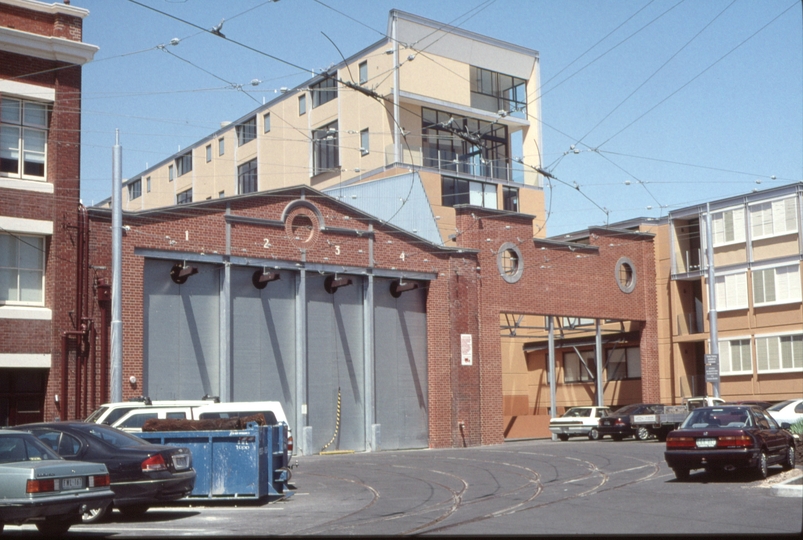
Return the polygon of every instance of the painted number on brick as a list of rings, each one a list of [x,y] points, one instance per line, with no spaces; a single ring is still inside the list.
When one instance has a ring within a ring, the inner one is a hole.
[[[340,255],[341,253],[340,247],[339,245],[335,245],[334,247],[335,249],[335,253],[336,255]]]
[[[405,252],[401,252],[400,256],[398,257],[403,261],[405,261],[406,256]]]
[[[264,238],[264,241],[263,248],[268,249],[272,247],[268,238]]]

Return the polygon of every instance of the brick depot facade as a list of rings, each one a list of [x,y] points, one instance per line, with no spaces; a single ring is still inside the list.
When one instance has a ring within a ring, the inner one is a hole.
[[[27,0],[0,1],[0,104],[3,108],[4,136],[19,133],[21,142],[31,133],[42,137],[45,150],[35,159],[23,152],[5,153],[0,178],[0,230],[7,276],[11,276],[12,286],[0,300],[0,426],[59,416],[55,401],[63,374],[61,369],[63,336],[71,331],[68,349],[73,357],[81,342],[75,338],[87,328],[78,304],[77,265],[80,223],[79,209],[81,65],[91,59],[97,48],[81,42],[83,18],[88,14],[86,10],[58,4],[48,5]],[[18,276],[32,267],[43,279],[21,285]],[[19,249],[27,250],[27,257],[41,262],[19,263]],[[75,374],[65,373],[68,380]]]
[[[156,317],[165,326],[172,324],[170,308],[189,314],[189,303],[203,301],[201,291],[170,304],[169,295],[185,286],[168,280],[168,270],[195,266],[203,269],[186,280],[207,280],[223,301],[212,300],[224,316],[201,322],[205,309],[192,311],[193,324],[210,326],[186,341],[206,362],[216,354],[223,360],[203,365],[197,392],[209,381],[211,393],[239,400],[255,397],[238,395],[238,386],[237,355],[238,325],[252,322],[227,309],[238,302],[238,285],[228,285],[229,276],[281,274],[275,284],[293,282],[287,304],[302,307],[284,312],[287,320],[295,314],[297,339],[288,345],[291,369],[280,372],[288,391],[287,414],[303,453],[316,453],[324,439],[315,422],[323,422],[313,406],[329,365],[346,351],[345,368],[336,374],[344,383],[337,388],[337,404],[344,408],[341,430],[345,430],[351,414],[362,426],[355,429],[356,450],[393,448],[386,440],[399,436],[397,447],[404,447],[405,430],[416,430],[412,410],[383,424],[382,406],[398,393],[400,403],[419,403],[424,413],[423,438],[408,444],[433,447],[471,446],[504,441],[503,358],[499,321],[501,312],[629,320],[638,328],[637,346],[641,355],[641,397],[647,401],[658,398],[657,319],[652,235],[592,228],[588,244],[575,247],[532,238],[533,216],[466,206],[456,207],[459,234],[454,247],[440,247],[385,224],[311,188],[301,187],[124,215],[125,232],[122,243],[123,391],[124,400],[157,387],[167,389],[189,383],[176,379],[169,388],[153,378],[175,361],[176,378],[184,360],[165,359],[170,333],[157,340]],[[423,308],[396,307],[403,324],[426,320],[421,329],[401,332],[412,342],[394,347],[380,320],[359,310],[367,306],[371,311],[385,305],[387,283],[399,288],[415,282],[417,292],[400,292],[399,301],[421,294]],[[335,291],[328,298],[345,298],[363,284],[363,291],[353,311],[346,312],[347,304],[335,308],[335,319],[345,330],[332,338],[326,331],[325,315],[317,318],[314,300],[326,278],[355,282]],[[90,262],[100,280],[111,277],[110,211],[91,208]],[[625,257],[635,273],[632,292],[623,292],[614,272]],[[406,373],[408,363],[414,371],[425,366],[412,382],[400,382],[401,390],[386,386],[385,373]],[[464,336],[471,336],[470,363],[465,361]],[[515,269],[505,266],[504,255],[516,254]],[[321,358],[328,349],[327,339],[332,339],[331,359]],[[352,392],[357,408],[347,413]],[[334,396],[325,414],[334,416]],[[372,439],[371,430],[380,427],[382,435]],[[413,365],[423,349],[424,364]],[[304,427],[311,429],[305,449]],[[354,326],[357,338],[346,344]],[[220,276],[211,280],[203,267]],[[334,385],[321,391],[334,395]],[[349,316],[337,319],[338,308]],[[175,395],[186,400],[200,395]]]

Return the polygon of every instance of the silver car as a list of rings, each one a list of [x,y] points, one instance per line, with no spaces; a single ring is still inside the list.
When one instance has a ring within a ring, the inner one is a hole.
[[[29,433],[10,430],[0,430],[0,533],[6,525],[20,525],[33,522],[41,533],[52,536],[66,533],[72,524],[80,523],[82,514],[93,509],[106,508],[112,501],[114,495],[110,488],[110,478],[105,464],[64,460]]]

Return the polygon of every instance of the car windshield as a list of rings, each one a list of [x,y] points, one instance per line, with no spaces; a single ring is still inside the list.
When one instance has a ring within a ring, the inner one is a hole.
[[[7,463],[29,461],[58,460],[63,459],[50,450],[33,436],[3,434],[0,438],[0,463]]]
[[[774,405],[766,409],[766,410],[771,411],[778,411],[797,400],[788,400],[781,402]]]
[[[117,429],[100,424],[95,424],[88,423],[84,424],[75,424],[74,427],[81,432],[101,440],[116,448],[121,448],[142,445],[148,445],[150,443],[138,437]]]
[[[88,417],[87,417],[85,421],[94,423],[95,422],[108,410],[108,407],[102,406],[96,410]]]
[[[591,409],[582,407],[575,407],[568,410],[563,416],[568,418],[569,417],[586,417],[590,416]]]
[[[718,407],[716,408],[698,408],[691,412],[682,425],[681,428],[702,429],[738,428],[747,427],[751,427],[753,423],[752,415],[744,408],[732,408]]]
[[[633,405],[628,405],[616,410],[614,413],[616,415],[628,415],[633,413],[639,409],[644,405],[641,404],[631,404]]]

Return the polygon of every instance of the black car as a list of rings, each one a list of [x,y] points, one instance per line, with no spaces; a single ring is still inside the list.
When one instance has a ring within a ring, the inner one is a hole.
[[[646,426],[632,426],[630,417],[633,415],[652,414],[659,414],[663,412],[663,405],[659,404],[633,404],[619,408],[610,415],[601,418],[599,422],[598,431],[601,439],[608,434],[615,441],[620,441],[627,437],[634,437],[640,440],[645,440],[650,437],[650,433]]]
[[[704,468],[709,472],[754,469],[761,478],[767,478],[769,464],[779,464],[784,469],[792,469],[795,465],[795,442],[792,434],[776,423],[774,419],[759,406],[730,406],[701,407],[691,412],[680,428],[669,433],[666,440],[665,461],[674,470],[677,480],[687,479],[692,469]]]
[[[47,446],[66,459],[103,463],[108,469],[114,494],[113,505],[126,515],[142,515],[155,503],[183,498],[192,492],[195,483],[196,473],[192,466],[192,457],[189,448],[152,444],[126,432],[100,424],[80,422],[54,422],[16,426],[15,430],[30,431]],[[84,524],[100,520],[112,506],[105,509],[88,512],[83,516]]]

